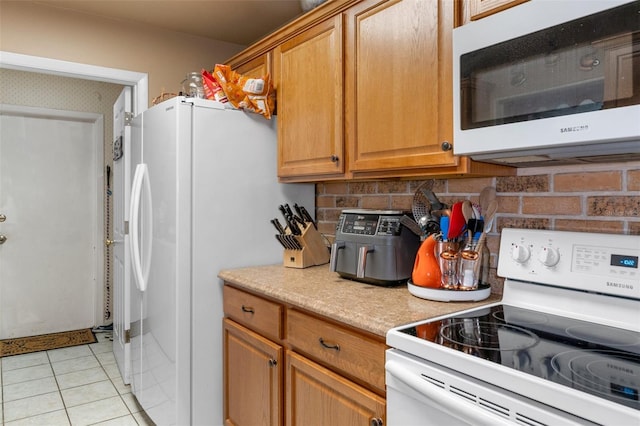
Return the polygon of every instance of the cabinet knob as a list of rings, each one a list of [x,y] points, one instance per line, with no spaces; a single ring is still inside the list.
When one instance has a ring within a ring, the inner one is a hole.
[[[383,420],[380,418],[372,418],[370,421],[370,426],[383,426],[384,424]]]
[[[268,363],[270,367],[274,367],[277,366],[277,360],[276,360],[272,358],[270,359],[269,359]]]
[[[339,157],[335,155],[332,155],[330,158],[331,162],[337,163],[339,161]]]
[[[452,148],[452,144],[448,141],[443,141],[441,145],[441,149],[446,152],[446,151],[450,151]]]

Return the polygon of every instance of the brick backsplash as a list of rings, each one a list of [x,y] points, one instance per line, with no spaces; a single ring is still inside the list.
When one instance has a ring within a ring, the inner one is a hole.
[[[497,255],[499,244],[500,232],[504,227],[640,235],[640,162],[623,163],[518,169],[518,176],[502,177],[448,179],[437,179],[433,181],[433,191],[442,202],[449,204],[460,200],[469,199],[473,202],[477,201],[480,191],[487,186],[495,186],[499,205],[493,228],[486,238],[492,257],[492,276],[496,284],[494,291],[501,294],[502,280],[496,277]],[[331,240],[335,234],[335,226],[342,210],[352,208],[405,210],[410,213],[415,190],[426,180],[395,180],[387,181],[331,182],[316,184],[316,214],[319,230]]]

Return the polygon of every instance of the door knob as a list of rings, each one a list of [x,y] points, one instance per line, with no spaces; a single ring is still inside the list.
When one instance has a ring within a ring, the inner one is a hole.
[[[0,235],[0,244],[4,244],[6,242],[7,238],[5,235]]]
[[[0,214],[0,222],[5,222],[6,218],[7,217],[3,214]]]
[[[105,241],[105,245],[106,247],[110,247],[111,245],[115,243],[119,243],[123,241],[119,240],[114,240],[106,239]]]

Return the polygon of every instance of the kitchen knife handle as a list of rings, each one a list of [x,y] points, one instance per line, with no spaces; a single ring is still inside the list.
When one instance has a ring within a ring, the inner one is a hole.
[[[317,230],[317,225],[316,223],[304,206],[301,206],[300,208],[302,217],[305,221],[310,222]]]
[[[276,238],[285,249],[289,249],[290,247],[284,242],[283,235],[281,234],[276,234],[275,236]]]
[[[285,230],[284,229],[280,223],[277,218],[275,218],[271,220],[271,222],[281,235],[283,235],[285,234]]]
[[[290,217],[286,219],[287,225],[290,231],[293,235],[301,235],[302,233],[297,223],[293,218]]]
[[[290,207],[289,204],[284,204],[284,208],[286,212],[287,216],[294,216],[293,212]]]

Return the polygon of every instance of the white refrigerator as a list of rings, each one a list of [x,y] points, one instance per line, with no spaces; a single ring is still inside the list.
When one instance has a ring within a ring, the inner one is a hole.
[[[216,274],[224,268],[282,263],[282,248],[274,236],[276,231],[270,221],[279,214],[278,205],[285,203],[304,205],[312,213],[315,209],[315,192],[313,184],[278,184],[277,179],[277,148],[275,119],[267,120],[262,116],[224,108],[224,104],[200,99],[177,97],[154,106],[132,120],[132,166],[135,170],[132,187],[129,230],[134,284],[131,288],[131,352],[132,392],[151,419],[158,425],[223,425],[223,396],[222,283]]]

